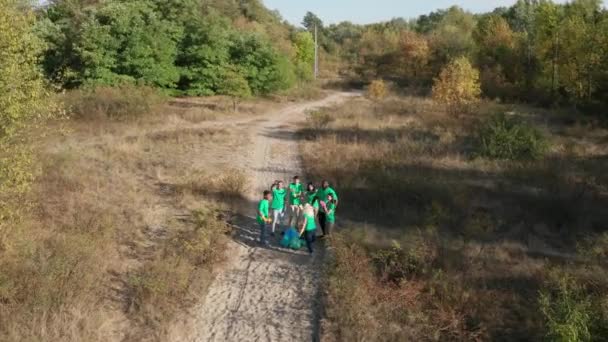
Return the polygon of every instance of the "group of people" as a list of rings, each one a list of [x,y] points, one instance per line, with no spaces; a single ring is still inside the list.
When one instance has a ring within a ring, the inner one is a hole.
[[[313,254],[313,245],[316,239],[318,225],[322,231],[322,238],[329,236],[335,224],[335,212],[338,205],[338,195],[327,180],[322,181],[321,187],[317,189],[314,183],[310,183],[304,188],[299,176],[295,176],[292,181],[286,189],[284,181],[279,180],[275,181],[269,190],[264,191],[262,200],[258,203],[257,214],[257,221],[260,227],[260,244],[268,245],[267,236],[267,229],[271,229],[270,233],[272,237],[276,236],[276,230],[281,228],[281,223],[285,221],[285,218],[288,214],[288,226],[298,229],[301,238],[305,240],[309,253]]]

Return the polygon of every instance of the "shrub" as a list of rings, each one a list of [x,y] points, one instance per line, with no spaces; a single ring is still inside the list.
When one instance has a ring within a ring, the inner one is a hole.
[[[384,99],[385,99],[388,94],[388,90],[386,84],[383,80],[376,80],[372,82],[368,88],[367,92],[367,96],[371,99],[375,101],[380,101]]]
[[[285,92],[284,95],[287,99],[295,101],[300,100],[311,100],[320,99],[324,97],[325,93],[318,85],[312,82],[301,82],[296,86]]]
[[[414,276],[426,273],[431,267],[437,256],[437,245],[427,236],[419,235],[408,237],[407,245],[403,247],[397,241],[393,241],[393,247],[381,249],[372,254],[372,259],[376,268],[382,280],[398,283],[402,280]]]
[[[329,124],[335,120],[331,115],[323,111],[313,111],[309,113],[308,120],[307,120],[310,125],[311,126],[315,129],[322,129],[326,128]]]
[[[66,94],[65,99],[65,105],[75,119],[109,119],[120,120],[131,119],[154,113],[157,109],[165,100],[165,96],[155,89],[147,87],[139,87],[128,85],[124,85],[117,87],[97,87],[72,91]]]
[[[471,105],[477,103],[481,94],[480,75],[478,70],[474,68],[466,57],[460,57],[449,63],[441,72],[438,78],[436,78],[432,91],[433,97],[436,101],[446,106],[447,109],[452,112],[464,112],[468,110]]]
[[[489,119],[479,130],[477,139],[478,153],[482,156],[493,159],[515,160],[534,159],[541,158],[547,150],[548,146],[546,139],[539,130],[532,126],[514,118],[509,118],[503,114],[498,114]]]
[[[222,193],[227,196],[232,196],[237,197],[242,195],[246,191],[248,184],[248,177],[243,171],[235,169],[230,169],[225,171],[221,177],[217,179],[217,184],[214,186],[217,187],[217,192]]]
[[[557,275],[557,279],[540,293],[540,308],[545,320],[547,338],[552,341],[565,342],[591,341],[592,309],[590,301],[585,296],[581,288],[573,279],[566,275]]]

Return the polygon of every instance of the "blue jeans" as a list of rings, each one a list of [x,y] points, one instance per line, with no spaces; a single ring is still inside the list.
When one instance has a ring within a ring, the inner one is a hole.
[[[307,231],[309,230],[305,231],[304,236],[309,253],[313,254],[313,243],[315,242],[316,238],[316,230]]]
[[[266,244],[267,243],[266,239],[266,235],[267,225],[264,221],[264,223],[259,223],[260,231],[260,241],[262,244]]]

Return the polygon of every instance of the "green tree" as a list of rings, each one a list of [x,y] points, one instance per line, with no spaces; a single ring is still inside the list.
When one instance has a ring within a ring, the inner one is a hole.
[[[306,32],[298,32],[294,39],[294,47],[296,52],[295,62],[298,78],[306,80],[312,79],[313,72],[313,68],[315,56],[315,45],[314,40],[312,36],[309,32],[305,31]]]
[[[224,74],[231,64],[230,49],[235,32],[231,29],[227,20],[218,16],[209,16],[205,17],[199,17],[187,23],[184,29],[184,36],[180,44],[176,63],[180,71],[180,80],[178,84],[179,89],[190,95],[210,95],[215,94],[220,86]]]
[[[238,109],[239,100],[250,97],[252,95],[251,90],[247,81],[242,74],[235,70],[229,69],[224,73],[224,76],[219,84],[218,93],[229,96],[233,99],[233,110],[235,113]]]
[[[561,61],[561,51],[560,40],[562,37],[561,33],[563,17],[563,8],[558,5],[548,1],[542,1],[536,9],[536,15],[535,19],[536,29],[536,49],[541,67],[540,82],[539,86],[543,88],[549,88],[553,99],[555,100],[559,84],[559,69]]]
[[[295,81],[294,70],[291,60],[296,54],[292,45],[289,27],[281,21],[277,14],[267,10],[258,0],[178,0],[174,1],[156,0],[106,0],[53,0],[41,13],[41,20],[38,26],[39,35],[48,43],[42,63],[48,76],[62,86],[73,87],[90,84],[115,85],[125,82],[178,90],[189,95],[210,95],[218,92],[226,70],[239,70],[250,84],[251,90],[256,93],[266,93],[288,87]]]
[[[296,52],[296,58],[297,62],[303,63],[311,66],[314,62],[315,54],[315,45],[314,40],[312,36],[309,32],[300,32],[296,34],[294,40],[294,44]]]
[[[562,63],[559,74],[561,85],[566,93],[576,102],[590,101],[598,88],[598,78],[602,65],[607,58],[606,38],[608,34],[605,29],[601,14],[601,2],[597,0],[576,0],[566,6],[565,11],[565,18],[562,25],[561,49]]]
[[[314,32],[315,27],[315,25],[318,31],[322,31],[324,29],[324,25],[322,20],[315,14],[311,12],[307,12],[302,22],[302,26],[306,28],[310,33]]]
[[[285,56],[281,56],[273,47],[269,42],[259,35],[255,34],[241,34],[236,37],[230,49],[230,53],[233,64],[237,66],[247,80],[252,93],[256,95],[262,95],[289,88],[295,82],[295,75],[291,64]]]
[[[472,14],[456,6],[449,9],[431,33],[431,45],[434,51],[436,64],[436,68],[455,58],[463,56],[467,57],[471,57],[474,51],[475,45],[472,34],[476,24],[475,19]]]
[[[124,2],[112,1],[99,8],[84,26],[82,38],[77,47],[81,57],[83,65],[82,75],[84,83],[111,85],[118,84],[126,80],[156,86],[170,88],[175,86],[179,78],[179,73],[175,63],[177,52],[177,42],[181,34],[180,28],[170,22],[161,19],[149,1],[136,1]]]
[[[505,15],[512,29],[517,35],[517,40],[522,52],[518,62],[523,65],[523,74],[524,91],[529,92],[533,87],[535,78],[537,77],[538,71],[537,52],[535,48],[536,44],[536,10],[539,0],[518,0],[515,5],[508,10]]]

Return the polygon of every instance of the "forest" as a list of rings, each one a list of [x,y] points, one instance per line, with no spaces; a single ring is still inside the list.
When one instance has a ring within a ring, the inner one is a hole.
[[[508,340],[603,341],[607,329],[606,288],[603,260],[608,253],[605,233],[605,130],[608,124],[608,10],[601,0],[520,0],[487,13],[473,13],[456,6],[413,17],[398,12],[393,20],[370,24],[326,23],[316,14],[308,11],[299,24],[290,23],[259,0],[0,0],[0,341],[167,340],[171,324],[199,284],[211,278],[208,271],[222,258],[222,236],[227,235],[226,204],[246,188],[245,173],[231,167],[215,179],[203,172],[184,175],[194,146],[204,140],[204,151],[232,151],[251,143],[236,131],[203,127],[207,121],[261,116],[291,102],[318,99],[329,92],[342,91],[365,95],[351,103],[310,112],[298,137],[307,174],[320,178],[329,174],[348,197],[364,194],[373,204],[352,201],[341,208],[350,228],[368,219],[380,226],[408,225],[407,233],[391,242],[407,240],[417,246],[369,242],[370,236],[339,234],[332,247],[336,255],[328,272],[326,302],[351,315],[328,309],[326,333],[336,340],[476,340]],[[541,262],[496,239],[511,235],[488,228],[532,226],[552,249]],[[187,212],[190,219],[143,225],[151,206],[170,205],[173,217]],[[509,290],[478,280],[499,271],[514,275]],[[461,266],[450,260],[455,248],[445,236],[458,236]],[[500,204],[473,209],[473,193]],[[177,225],[175,232],[149,232],[151,226]],[[315,78],[315,33],[317,29],[320,74]],[[491,271],[485,259],[508,261]],[[232,197],[217,200],[217,192],[226,188]],[[457,227],[475,231],[440,233]],[[472,291],[479,291],[478,301],[468,301]],[[210,155],[213,164],[226,156]],[[478,186],[486,181],[499,190]],[[100,312],[90,309],[103,302]],[[392,307],[393,301],[410,305]],[[361,215],[367,208],[376,214]],[[399,330],[396,325],[417,327]]]

